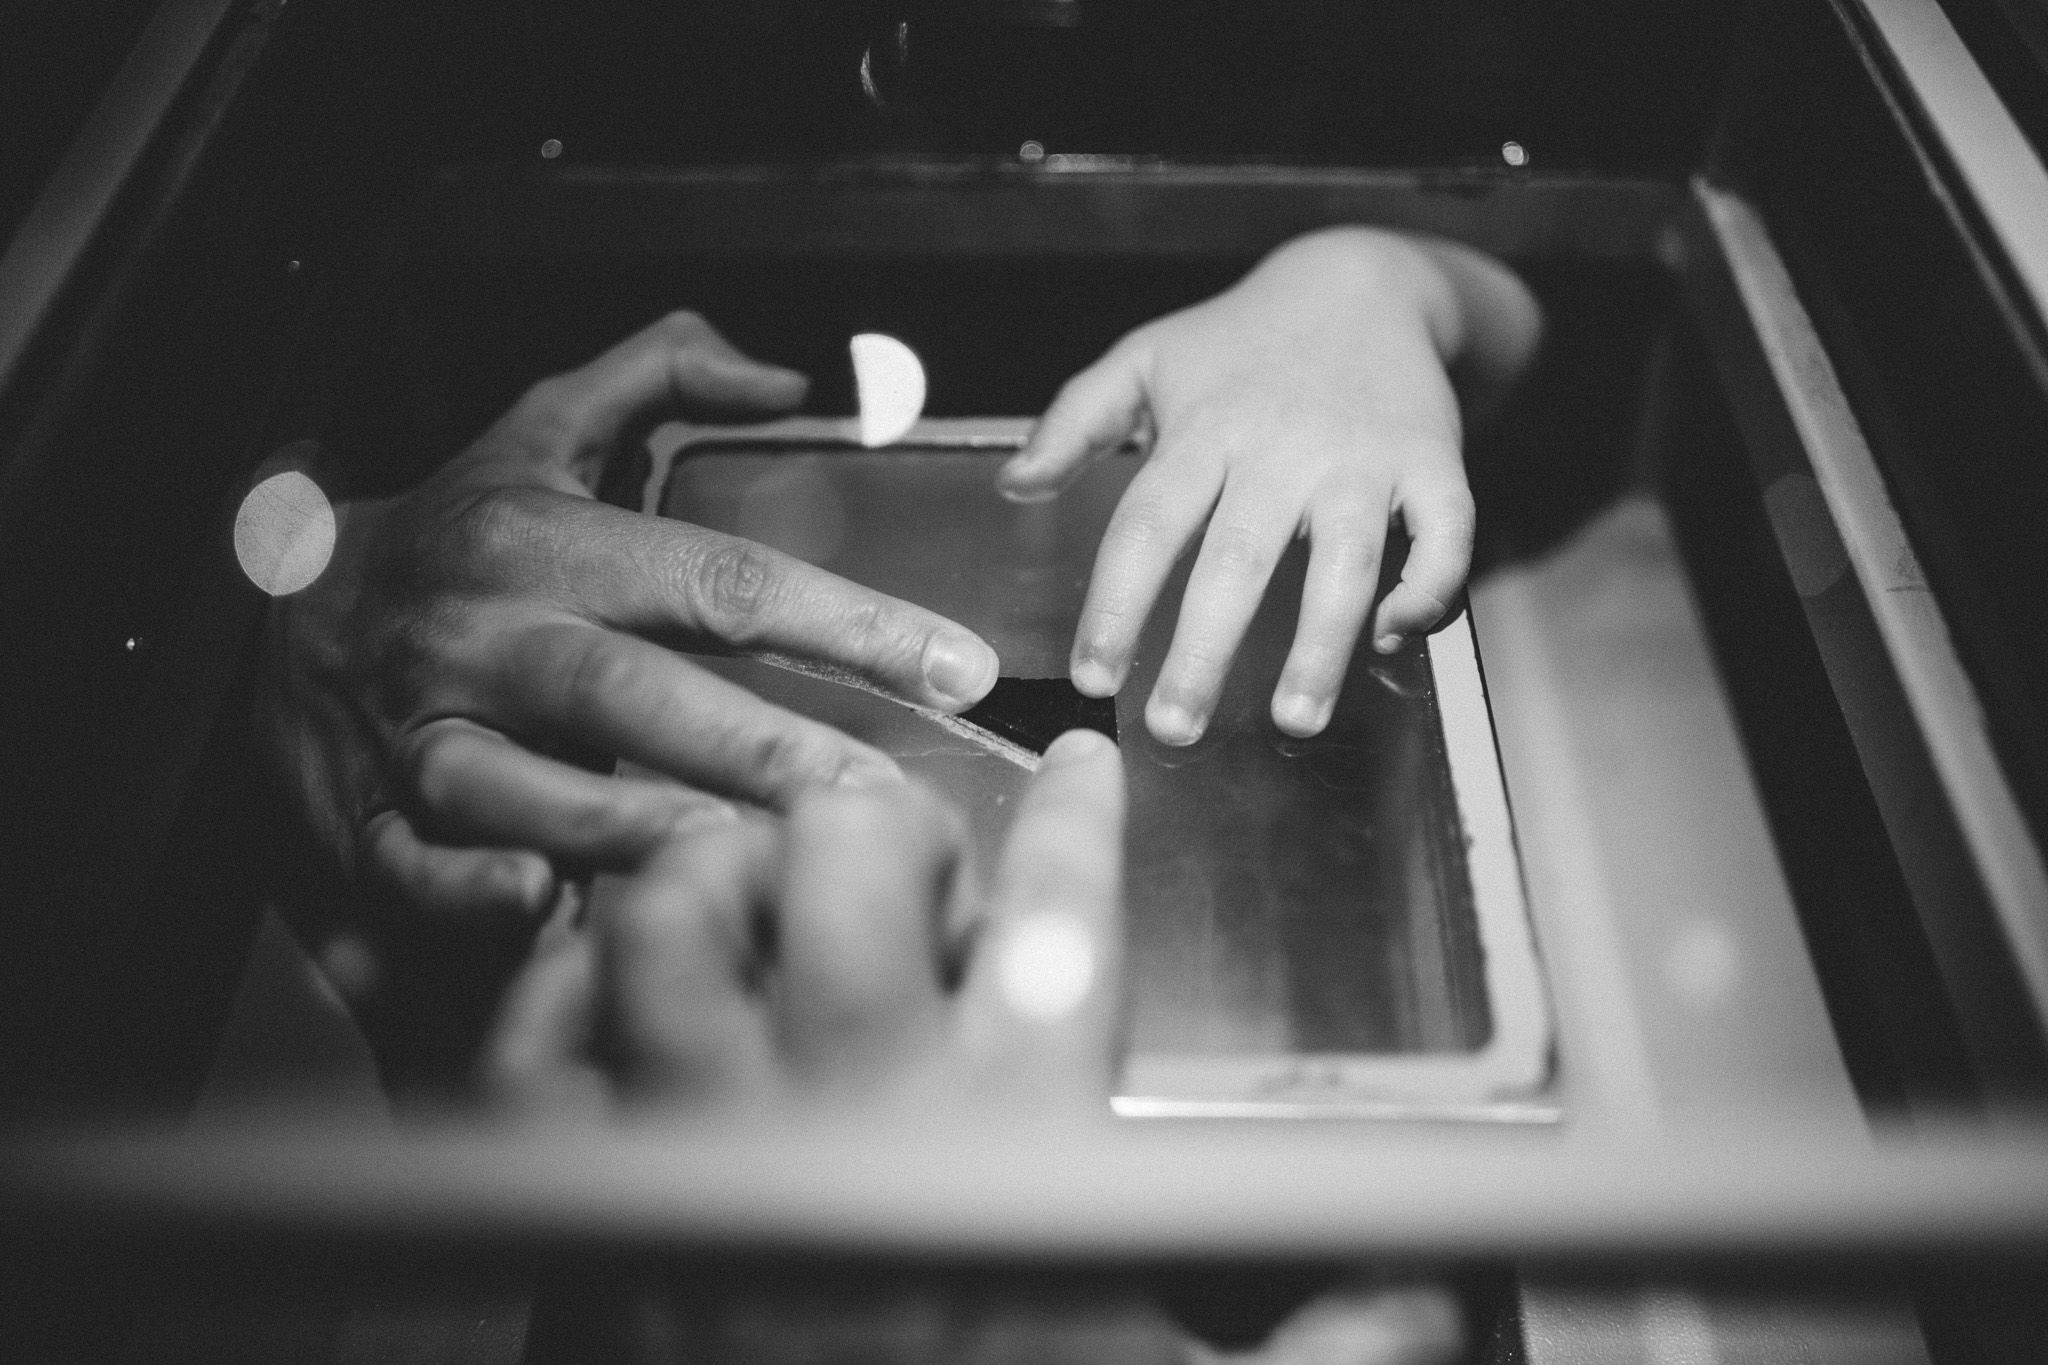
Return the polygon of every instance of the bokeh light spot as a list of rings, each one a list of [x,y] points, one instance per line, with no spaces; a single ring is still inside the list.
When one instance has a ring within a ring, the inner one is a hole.
[[[315,581],[330,561],[335,547],[337,526],[332,506],[314,481],[302,472],[288,470],[263,479],[245,497],[237,513],[232,536],[239,565],[253,584],[272,597],[298,592]]]
[[[1086,999],[1095,981],[1096,957],[1092,936],[1080,917],[1065,911],[1042,911],[1024,917],[1007,926],[997,946],[997,982],[1004,1000],[1017,1013],[1041,1022],[1054,1022],[1074,1012]]]
[[[921,415],[926,397],[926,376],[919,358],[904,342],[882,333],[862,333],[851,338],[850,348],[856,384],[859,413],[858,423],[860,444],[872,448],[891,444],[907,433]]]

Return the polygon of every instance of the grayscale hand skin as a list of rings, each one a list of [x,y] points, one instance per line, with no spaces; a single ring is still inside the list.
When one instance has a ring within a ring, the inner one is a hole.
[[[432,922],[531,925],[555,900],[566,870],[632,866],[680,825],[735,818],[735,803],[781,810],[811,787],[900,781],[891,759],[827,727],[771,706],[676,652],[764,654],[806,662],[918,705],[958,712],[982,697],[999,672],[994,651],[963,627],[748,541],[600,504],[590,490],[606,459],[672,417],[776,415],[802,401],[805,378],[743,357],[698,316],[677,312],[574,371],[540,381],[474,444],[414,490],[392,499],[342,504],[334,559],[312,587],[273,604],[257,716],[259,734],[321,841],[348,872],[381,885]],[[591,771],[561,754],[623,760],[683,784]]]
[[[1146,708],[1147,729],[1163,744],[1193,744],[1204,733],[1230,665],[1280,556],[1296,537],[1308,539],[1310,557],[1295,638],[1270,706],[1277,728],[1303,738],[1326,727],[1355,645],[1370,618],[1372,647],[1389,654],[1438,623],[1461,592],[1470,563],[1476,516],[1460,450],[1466,421],[1478,421],[1504,397],[1535,351],[1543,324],[1534,298],[1506,266],[1454,243],[1363,228],[1338,228],[1301,237],[1274,251],[1235,287],[1203,303],[1137,328],[1063,387],[1026,446],[998,475],[1000,491],[1019,502],[1052,498],[1094,461],[1129,440],[1149,441],[1149,455],[1115,511],[1096,561],[1070,659],[1073,684],[1094,697],[1114,694],[1127,678],[1140,632],[1178,558],[1190,543],[1201,540],[1166,659]],[[1413,542],[1400,582],[1373,609],[1382,551],[1395,519]]]
[[[783,819],[757,815],[696,825],[662,842],[635,874],[598,883],[581,928],[554,919],[507,995],[482,1062],[486,1093],[515,1115],[602,1118],[626,1112],[873,1111],[973,1116],[1011,1105],[1039,1117],[1107,1115],[1121,1004],[1123,769],[1114,741],[1079,729],[1054,741],[1020,799],[985,894],[968,860],[968,828],[957,810],[914,783],[810,790]],[[1007,927],[1044,912],[1067,916],[1093,947],[1085,992],[1053,1019],[1020,1013],[1000,985],[995,962]]]
[[[1108,1119],[1121,1036],[1124,783],[1120,754],[1108,738],[1082,729],[1055,741],[1021,799],[984,896],[966,863],[968,839],[959,813],[914,784],[815,791],[799,799],[787,820],[751,815],[674,834],[634,874],[599,881],[582,925],[554,917],[505,999],[482,1060],[484,1090],[505,1120],[546,1132],[624,1121],[643,1133],[650,1118],[755,1115],[781,1125],[879,1115],[970,1141],[976,1122],[1000,1127]],[[1425,1283],[1388,1285],[1371,1276],[1327,1290],[1282,1321],[1263,1344],[1226,1352],[1187,1337],[1156,1307],[1137,1302],[1129,1311],[1178,1348],[1187,1365],[1445,1365],[1465,1357],[1462,1312],[1449,1290]],[[1096,944],[1091,988],[1067,1013],[1048,1019],[1020,1014],[994,980],[1004,928],[1049,911],[1072,917]],[[830,1318],[790,1328],[810,1354],[832,1355]]]

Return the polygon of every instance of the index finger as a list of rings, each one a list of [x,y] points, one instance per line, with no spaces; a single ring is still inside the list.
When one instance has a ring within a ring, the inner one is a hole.
[[[1030,1096],[1067,1095],[1084,1102],[1107,1100],[1121,999],[1123,834],[1125,795],[1121,758],[1114,742],[1094,731],[1076,730],[1061,736],[1048,750],[1021,800],[992,881],[990,916],[963,989],[962,1024],[987,1059]]]
[[[746,654],[937,710],[956,712],[973,705],[993,686],[1000,667],[994,650],[970,630],[934,612],[866,587],[759,543],[675,520],[634,514],[593,502],[551,506],[550,540],[563,560],[556,571],[582,613],[615,628],[697,652]]]

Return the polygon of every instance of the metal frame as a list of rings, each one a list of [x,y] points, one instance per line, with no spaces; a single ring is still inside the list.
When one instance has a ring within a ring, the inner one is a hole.
[[[1466,838],[1493,1030],[1485,1045],[1471,1053],[1402,1055],[1288,1054],[1229,1058],[1138,1054],[1128,1058],[1113,1109],[1120,1116],[1139,1118],[1331,1118],[1419,1119],[1542,1124],[1564,1117],[1556,1096],[1537,1093],[1550,1074],[1553,1028],[1533,935],[1493,726],[1468,608],[1427,639],[1455,795]]]
[[[1428,649],[1455,797],[1465,833],[1493,1032],[1485,1044],[1470,1053],[1221,1055],[1137,1053],[1127,1057],[1112,1110],[1129,1118],[1381,1118],[1545,1124],[1564,1116],[1556,1096],[1540,1092],[1550,1074],[1553,1026],[1536,951],[1494,731],[1468,608],[1428,637]],[[743,427],[665,425],[649,440],[650,470],[640,506],[657,511],[674,463],[698,444],[827,445],[858,449],[857,425],[849,419],[798,418]],[[897,443],[902,448],[944,448],[993,452],[1020,449],[1033,424],[1025,418],[923,419]]]
[[[1687,277],[1699,315],[1716,322],[1717,349],[1745,434],[1769,503],[1799,478],[1818,489],[1823,518],[1776,515],[1771,520],[1931,943],[1977,1059],[1995,1075],[2003,1072],[2014,1028],[2038,1030],[2048,1015],[2048,873],[1993,746],[1981,701],[1957,654],[1950,631],[1834,369],[1758,213],[1737,194],[1702,181],[1694,185],[1698,212],[1687,220],[1695,258]],[[2008,953],[2027,1003],[2003,1009],[1999,958]],[[2002,941],[1993,944],[1971,926],[1983,924]],[[1761,364],[1767,384],[1744,372]]]
[[[898,158],[822,166],[452,168],[422,196],[407,249],[422,260],[654,256],[889,258],[939,252],[950,258],[1044,256],[1067,259],[1138,256],[1153,260],[1238,260],[1256,256],[1301,233],[1345,222],[1448,236],[1505,258],[1631,261],[1651,258],[1683,194],[1669,181],[1492,170],[1406,170],[1167,163],[1134,158],[1053,156],[1034,166],[996,158]]]
[[[1936,0],[1855,0],[1917,99],[1920,113],[1943,147],[1966,193],[1989,226],[2033,304],[2037,326],[2048,317],[2048,172]]]

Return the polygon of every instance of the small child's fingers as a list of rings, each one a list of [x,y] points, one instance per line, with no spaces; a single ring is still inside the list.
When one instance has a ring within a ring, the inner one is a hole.
[[[1412,542],[1400,581],[1381,602],[1374,628],[1374,647],[1384,654],[1396,651],[1407,637],[1423,633],[1438,623],[1463,589],[1471,562],[1476,523],[1473,496],[1461,479],[1438,479],[1403,491],[1397,498],[1398,509]]]
[[[1271,714],[1278,729],[1299,738],[1318,734],[1327,725],[1359,636],[1373,603],[1388,522],[1387,494],[1380,488],[1362,485],[1323,492],[1310,514],[1310,554],[1295,637],[1273,697]]]
[[[526,925],[548,908],[556,892],[556,878],[549,860],[539,853],[524,849],[444,846],[426,842],[402,813],[387,810],[372,818],[364,830],[364,847],[371,871],[411,905],[439,921],[484,927]]]
[[[1068,380],[1040,420],[1023,449],[1004,464],[997,476],[997,487],[1004,497],[1015,502],[1043,501],[1056,495],[1092,462],[1114,450],[1138,430],[1146,405],[1141,363],[1135,347],[1127,343],[1117,345],[1093,365]]]
[[[1227,483],[1207,528],[1188,582],[1171,645],[1146,710],[1147,727],[1162,744],[1192,744],[1203,734],[1234,656],[1261,601],[1272,572],[1299,523],[1300,505],[1273,501],[1246,482]]]
[[[1220,467],[1166,459],[1170,452],[1156,453],[1132,480],[1109,523],[1096,558],[1073,647],[1070,670],[1072,684],[1084,694],[1100,697],[1114,694],[1123,685],[1138,638],[1173,565],[1214,504],[1221,482]]]

